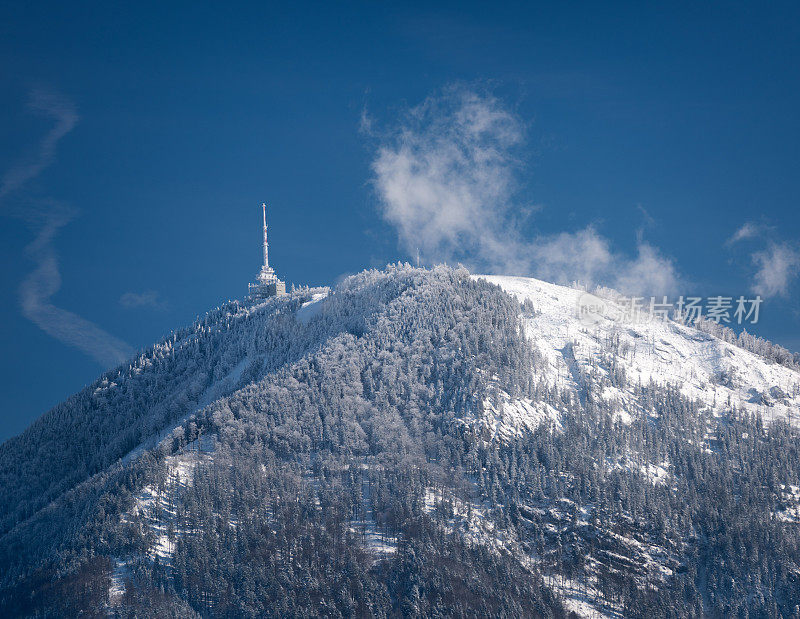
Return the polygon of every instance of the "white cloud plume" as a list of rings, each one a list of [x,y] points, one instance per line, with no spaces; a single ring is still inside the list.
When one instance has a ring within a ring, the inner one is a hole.
[[[667,257],[663,256],[659,250],[648,243],[640,241],[637,247],[637,257],[627,261],[623,258],[619,258],[613,281],[616,288],[623,291],[629,291],[649,296],[668,295],[675,295],[679,290],[681,280],[673,261]]]
[[[513,184],[511,148],[522,140],[523,127],[517,119],[501,107],[496,99],[453,87],[442,97],[432,97],[408,112],[405,124],[380,147],[372,165],[377,189],[382,199],[385,218],[396,227],[403,245],[412,252],[417,246],[429,259],[440,260],[471,256],[490,260],[503,251],[494,234],[507,212]]]
[[[104,367],[112,366],[125,360],[133,351],[132,347],[76,314],[55,306],[50,299],[60,289],[61,281],[57,254],[52,242],[58,231],[74,218],[76,212],[53,200],[31,200],[19,195],[26,184],[34,179],[53,162],[57,144],[77,124],[78,116],[71,102],[56,94],[37,91],[32,94],[29,106],[31,110],[51,118],[55,124],[42,140],[36,156],[32,161],[13,167],[4,174],[0,186],[0,207],[3,214],[23,220],[33,229],[36,236],[33,242],[26,247],[26,253],[36,264],[36,268],[23,281],[20,287],[20,301],[23,315],[51,336],[88,354]],[[15,196],[17,201],[9,205],[9,199]]]
[[[757,268],[752,287],[753,291],[765,298],[777,296],[786,296],[791,282],[798,275],[797,271],[800,266],[800,253],[789,245],[785,243],[770,243],[765,250],[754,253],[752,259]]]
[[[373,179],[384,218],[396,228],[403,248],[412,256],[419,249],[427,262],[460,261],[473,269],[530,275],[562,283],[578,282],[613,286],[624,292],[640,294],[670,294],[676,291],[679,280],[674,265],[654,248],[639,239],[637,257],[628,258],[612,250],[609,242],[592,227],[525,240],[517,231],[533,208],[516,200],[518,175],[522,167],[517,151],[525,139],[525,124],[491,94],[454,86],[408,110],[396,127],[378,136],[379,142],[372,165]],[[374,120],[362,118],[362,128],[374,128]]]
[[[800,253],[794,245],[774,240],[777,235],[775,227],[762,223],[745,222],[724,244],[730,248],[738,242],[746,240],[757,239],[763,248],[750,254],[751,263],[755,266],[755,271],[752,275],[751,290],[764,298],[779,297],[784,297],[788,295],[792,281],[797,278],[800,265]]]
[[[576,232],[564,232],[546,237],[540,237],[529,245],[521,248],[527,254],[528,270],[533,270],[539,277],[557,283],[568,284],[574,281],[586,283],[597,283],[605,280],[607,273],[615,266],[615,258],[611,250],[609,241],[596,232],[591,226]]]

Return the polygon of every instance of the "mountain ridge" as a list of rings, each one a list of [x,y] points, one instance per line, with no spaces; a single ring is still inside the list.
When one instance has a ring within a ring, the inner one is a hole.
[[[729,351],[729,344],[686,326],[667,323],[630,327],[581,325],[574,303],[579,291],[524,278],[477,276],[445,267],[430,270],[394,265],[352,276],[334,290],[310,289],[253,307],[233,301],[139,356],[123,380],[107,374],[74,399],[100,418],[136,401],[145,409],[121,415],[139,425],[125,431],[139,442],[105,438],[103,425],[74,445],[99,447],[81,481],[65,476],[45,487],[51,503],[19,504],[41,492],[42,482],[19,488],[26,476],[19,446],[0,447],[0,470],[6,495],[0,553],[3,571],[0,605],[22,611],[100,607],[110,614],[145,613],[145,600],[159,599],[171,614],[269,615],[280,596],[292,602],[283,611],[303,615],[322,602],[340,614],[428,614],[446,599],[452,614],[481,613],[527,615],[664,613],[668,603],[687,612],[729,612],[737,602],[758,609],[793,609],[794,565],[799,561],[796,525],[798,466],[794,392],[772,406],[782,414],[762,417],[766,404],[745,401],[748,388],[768,392],[773,376],[796,378],[791,368],[761,366],[749,351]],[[709,539],[723,548],[737,537],[714,524],[724,517],[733,531],[749,529],[758,549],[763,539],[782,540],[784,552],[760,567],[773,582],[772,592],[746,580],[739,587],[758,595],[743,598],[724,578],[734,572],[725,553],[709,554]],[[704,393],[718,362],[736,365],[746,358],[749,373]],[[717,351],[688,372],[686,360],[704,345]],[[492,580],[514,572],[527,598]],[[737,514],[723,488],[752,507],[753,514]],[[41,472],[51,460],[48,443],[39,446]],[[286,561],[309,552],[300,574]],[[62,589],[77,578],[85,583],[79,595]],[[51,413],[47,416],[69,425],[70,415]],[[328,556],[337,547],[349,567]],[[326,579],[349,591],[344,597],[325,583]],[[42,577],[58,583],[48,596]],[[340,566],[323,578],[326,561]],[[156,394],[131,385],[161,386]],[[34,449],[35,430],[22,445]],[[114,405],[115,390],[130,395]],[[454,582],[468,594],[459,602]]]

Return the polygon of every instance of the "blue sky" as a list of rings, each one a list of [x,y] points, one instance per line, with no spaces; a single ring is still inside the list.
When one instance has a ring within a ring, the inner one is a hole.
[[[280,275],[292,284],[331,284],[347,273],[410,257],[421,242],[425,261],[461,259],[479,269],[505,269],[557,279],[577,274],[611,283],[648,280],[654,293],[748,295],[757,287],[768,292],[755,333],[800,350],[797,271],[800,187],[799,6],[786,3],[668,3],[659,7],[643,3],[439,4],[266,4],[206,7],[189,4],[6,3],[0,10],[0,253],[2,257],[0,440],[19,432],[41,413],[94,379],[116,354],[144,347],[226,299],[242,297],[260,262],[259,202],[270,203],[271,258]],[[452,159],[452,146],[467,159]]]

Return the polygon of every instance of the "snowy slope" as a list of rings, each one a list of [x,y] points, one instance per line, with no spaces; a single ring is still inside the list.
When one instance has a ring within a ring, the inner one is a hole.
[[[598,298],[583,291],[528,278],[504,276],[475,276],[498,285],[521,302],[528,298],[537,311],[524,317],[526,333],[545,360],[536,370],[537,376],[549,384],[573,390],[578,398],[582,395],[584,377],[594,371],[607,372],[614,366],[623,369],[627,380],[625,388],[606,387],[599,396],[614,406],[623,422],[638,411],[632,386],[650,383],[678,385],[683,394],[702,403],[717,414],[734,407],[761,415],[766,422],[783,419],[796,426],[800,425],[800,372],[768,361],[755,354],[692,328],[671,321],[655,320],[630,324],[614,321],[607,313],[590,322],[580,320],[578,306],[594,299],[598,304],[613,305],[613,301]],[[506,403],[503,409],[513,409],[513,414],[507,423],[515,427],[536,425],[538,419],[524,420],[519,417],[525,406]],[[486,408],[493,426],[504,425],[497,417],[497,407]]]

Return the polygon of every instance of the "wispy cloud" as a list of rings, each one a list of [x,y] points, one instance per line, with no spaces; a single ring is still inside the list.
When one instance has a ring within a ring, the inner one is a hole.
[[[398,124],[381,133],[374,130],[375,120],[362,115],[361,125],[377,143],[372,164],[373,180],[384,218],[396,228],[401,245],[412,256],[419,250],[428,262],[459,261],[476,270],[532,275],[557,282],[611,285],[625,292],[644,294],[671,294],[677,289],[679,278],[673,263],[639,237],[637,255],[629,258],[613,250],[608,240],[591,227],[526,240],[517,231],[535,209],[518,199],[518,177],[523,168],[520,150],[525,141],[526,124],[491,93],[461,86],[452,86],[405,112]]]
[[[797,250],[786,243],[774,243],[770,242],[765,250],[754,253],[752,259],[757,268],[752,287],[753,291],[765,298],[777,296],[786,296],[792,281],[797,278],[797,271],[800,266],[800,254]]]
[[[751,222],[746,222],[726,241],[726,245],[730,246],[744,240],[755,238],[762,234],[767,229],[764,225]]]
[[[167,305],[165,301],[160,296],[158,292],[154,290],[148,290],[141,292],[135,292],[129,291],[120,296],[119,302],[122,307],[128,309],[145,308],[158,310],[165,309]]]
[[[28,108],[53,120],[54,125],[41,141],[35,157],[30,161],[14,166],[3,175],[0,184],[0,213],[25,221],[35,233],[35,239],[26,248],[26,253],[35,264],[35,269],[25,277],[20,287],[20,301],[23,315],[51,336],[88,354],[105,368],[124,361],[133,351],[132,347],[106,332],[96,325],[72,312],[55,306],[50,299],[62,287],[58,259],[53,241],[59,231],[77,215],[74,210],[54,200],[30,198],[24,191],[26,185],[37,177],[54,161],[56,148],[60,140],[73,129],[79,119],[73,104],[61,95],[36,90],[31,96]]]
[[[800,268],[800,252],[795,245],[777,240],[778,233],[775,227],[764,223],[744,222],[725,243],[726,247],[732,250],[737,243],[748,240],[754,241],[763,248],[750,253],[750,261],[755,268],[751,273],[752,281],[750,286],[751,290],[764,298],[779,297],[787,296],[792,283],[798,276],[798,268]]]
[[[78,121],[78,115],[73,105],[70,101],[55,93],[38,90],[31,93],[28,106],[33,111],[47,116],[55,120],[55,125],[41,141],[37,155],[33,160],[19,164],[9,169],[3,176],[0,186],[0,200],[4,200],[8,195],[19,189],[26,183],[36,177],[47,167],[51,164],[55,156],[56,146],[61,139],[74,128]]]

